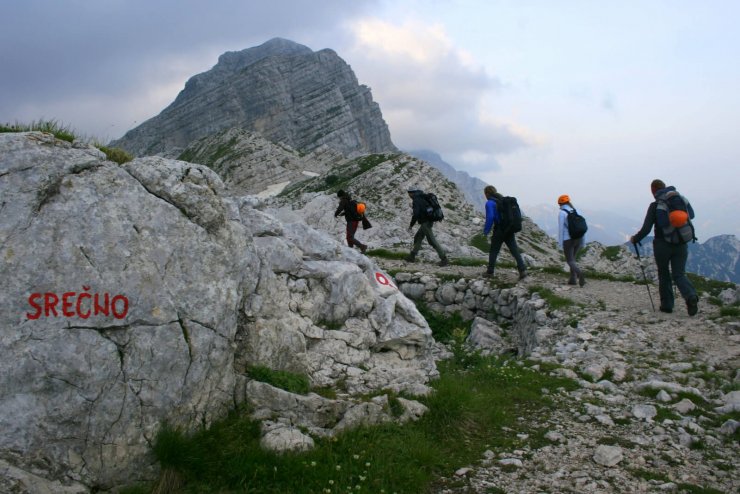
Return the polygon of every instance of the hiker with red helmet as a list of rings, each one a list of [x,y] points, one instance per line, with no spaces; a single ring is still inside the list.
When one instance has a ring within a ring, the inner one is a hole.
[[[675,190],[675,186],[667,187],[663,181],[656,179],[651,182],[651,191],[655,199],[649,206],[642,228],[629,240],[634,244],[638,244],[650,231],[654,225],[653,251],[658,271],[660,306],[660,312],[671,313],[674,306],[674,299],[672,281],[677,286],[686,303],[688,315],[693,316],[698,312],[698,297],[696,291],[685,273],[685,268],[688,256],[688,242],[694,239],[693,228],[689,219],[694,219],[694,212],[689,202]],[[686,214],[673,214],[681,210]]]
[[[357,212],[356,205],[347,191],[340,190],[336,193],[340,200],[339,205],[334,214],[335,218],[344,214],[346,222],[346,240],[349,247],[359,247],[362,253],[365,253],[368,246],[355,239],[355,234],[362,219],[362,215]]]
[[[565,194],[558,197],[557,201],[560,208],[558,220],[558,243],[563,251],[568,265],[570,269],[569,285],[576,285],[576,281],[582,287],[585,283],[585,277],[581,269],[577,266],[576,259],[577,252],[585,245],[585,231],[579,236],[579,232],[574,231],[575,223],[579,215],[571,203],[569,195]]]

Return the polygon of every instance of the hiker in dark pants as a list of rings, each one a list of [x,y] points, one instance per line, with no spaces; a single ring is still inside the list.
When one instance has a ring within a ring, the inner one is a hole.
[[[489,262],[484,276],[493,278],[496,261],[502,246],[505,242],[516,262],[520,280],[527,276],[526,268],[516,242],[515,233],[511,232],[506,232],[496,225],[500,224],[500,217],[497,206],[497,202],[504,198],[498,193],[495,187],[489,185],[484,188],[484,194],[487,199],[486,206],[486,222],[484,228],[484,234],[486,237],[493,227],[489,256]]]
[[[576,260],[577,253],[585,244],[585,236],[575,239],[571,239],[568,227],[568,213],[574,210],[568,195],[561,195],[558,199],[558,204],[560,208],[558,220],[558,242],[563,250],[567,263],[570,269],[569,285],[576,285],[577,280],[580,286],[584,286],[585,280],[583,273],[577,265]]]
[[[352,199],[348,193],[342,190],[338,190],[337,195],[340,199],[339,205],[334,214],[335,218],[341,215],[344,215],[346,220],[346,240],[349,247],[359,247],[362,253],[365,253],[368,246],[355,239],[355,234],[358,228],[361,218],[356,211],[353,211]]]
[[[638,243],[649,234],[654,224],[654,236],[653,245],[654,255],[658,271],[660,302],[660,312],[671,313],[674,306],[674,299],[672,281],[677,286],[686,303],[688,315],[693,316],[698,312],[698,297],[696,291],[685,273],[685,268],[688,256],[688,247],[687,243],[679,244],[670,243],[666,240],[662,229],[658,227],[657,214],[658,202],[657,199],[648,208],[641,230],[631,237],[630,241],[634,244]],[[651,192],[656,199],[667,187],[664,182],[656,179],[651,184]],[[690,219],[694,217],[694,213],[689,203],[688,207]]]
[[[404,259],[409,262],[414,262],[417,254],[421,249],[422,243],[425,237],[428,242],[435,250],[440,258],[439,266],[446,266],[450,263],[444,250],[439,244],[436,239],[433,232],[433,226],[434,222],[429,219],[426,212],[427,203],[424,197],[424,192],[417,187],[413,186],[408,188],[407,192],[412,200],[412,218],[408,229],[411,231],[414,225],[418,222],[420,226],[414,237],[412,252]]]

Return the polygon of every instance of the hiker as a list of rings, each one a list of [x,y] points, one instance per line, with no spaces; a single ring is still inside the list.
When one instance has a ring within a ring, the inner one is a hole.
[[[526,268],[516,242],[515,233],[521,229],[521,225],[515,228],[511,228],[502,222],[501,209],[504,198],[501,194],[499,194],[494,186],[489,185],[484,188],[484,194],[487,200],[485,207],[486,209],[486,220],[484,228],[484,234],[486,237],[493,227],[489,256],[489,260],[486,272],[484,274],[485,277],[493,277],[496,261],[501,248],[502,244],[506,244],[516,262],[520,280],[524,279],[527,275]]]
[[[346,240],[349,247],[359,247],[363,255],[366,251],[368,246],[355,239],[355,235],[359,224],[363,217],[356,212],[355,206],[348,192],[340,190],[336,193],[340,200],[339,204],[333,216],[336,218],[341,215],[345,215],[346,225]]]
[[[411,231],[415,224],[418,222],[420,226],[413,239],[413,247],[411,253],[404,259],[409,262],[414,262],[417,254],[421,248],[422,241],[426,238],[428,242],[435,250],[440,258],[439,266],[447,266],[449,263],[447,256],[443,248],[439,244],[436,239],[433,232],[433,227],[434,221],[432,217],[427,211],[431,209],[425,193],[418,187],[412,186],[407,189],[409,197],[412,199],[412,218],[408,230]]]
[[[672,281],[678,288],[686,303],[688,315],[693,316],[698,312],[698,297],[696,291],[685,273],[685,268],[688,256],[688,247],[686,239],[676,244],[668,235],[677,232],[669,223],[665,226],[661,225],[664,221],[658,218],[659,209],[663,208],[667,214],[667,207],[660,204],[672,196],[679,196],[685,205],[689,219],[694,218],[694,212],[687,200],[678,194],[673,186],[667,188],[663,181],[656,179],[651,182],[651,192],[656,200],[649,205],[642,228],[630,240],[633,244],[637,244],[650,233],[650,229],[654,226],[653,250],[658,272],[660,303],[660,312],[671,313],[674,306],[674,299]]]
[[[579,238],[571,238],[569,223],[569,213],[576,211],[571,203],[568,195],[560,195],[557,201],[560,208],[558,220],[558,243],[562,249],[568,265],[570,269],[569,285],[576,285],[576,280],[581,287],[585,285],[585,276],[576,263],[576,257],[577,253],[585,244],[585,234]]]

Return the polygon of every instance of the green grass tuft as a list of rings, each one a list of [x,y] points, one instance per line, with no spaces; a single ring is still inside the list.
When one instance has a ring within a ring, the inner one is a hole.
[[[485,236],[481,233],[471,238],[469,242],[469,245],[478,249],[482,252],[488,253],[490,249],[490,242],[487,236]]]
[[[308,394],[311,390],[309,380],[307,376],[286,371],[275,370],[262,366],[249,366],[246,370],[246,374],[253,379],[270,384],[275,387],[297,394]]]
[[[556,310],[571,306],[576,303],[570,299],[569,299],[555,295],[553,291],[538,285],[529,286],[530,293],[538,293],[548,304],[551,309]]]
[[[103,146],[98,146],[99,149],[105,153],[108,159],[117,163],[122,164],[130,161],[134,158],[130,154],[123,150],[119,148],[114,148]]]

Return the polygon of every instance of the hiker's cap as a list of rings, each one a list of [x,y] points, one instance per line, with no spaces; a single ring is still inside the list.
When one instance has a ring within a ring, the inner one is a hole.
[[[346,193],[345,191],[340,189],[341,190],[337,191],[337,195],[338,197],[342,197],[346,195]]]
[[[558,200],[558,204],[561,205],[565,204],[570,202],[570,199],[568,195],[566,194],[559,196]]]

